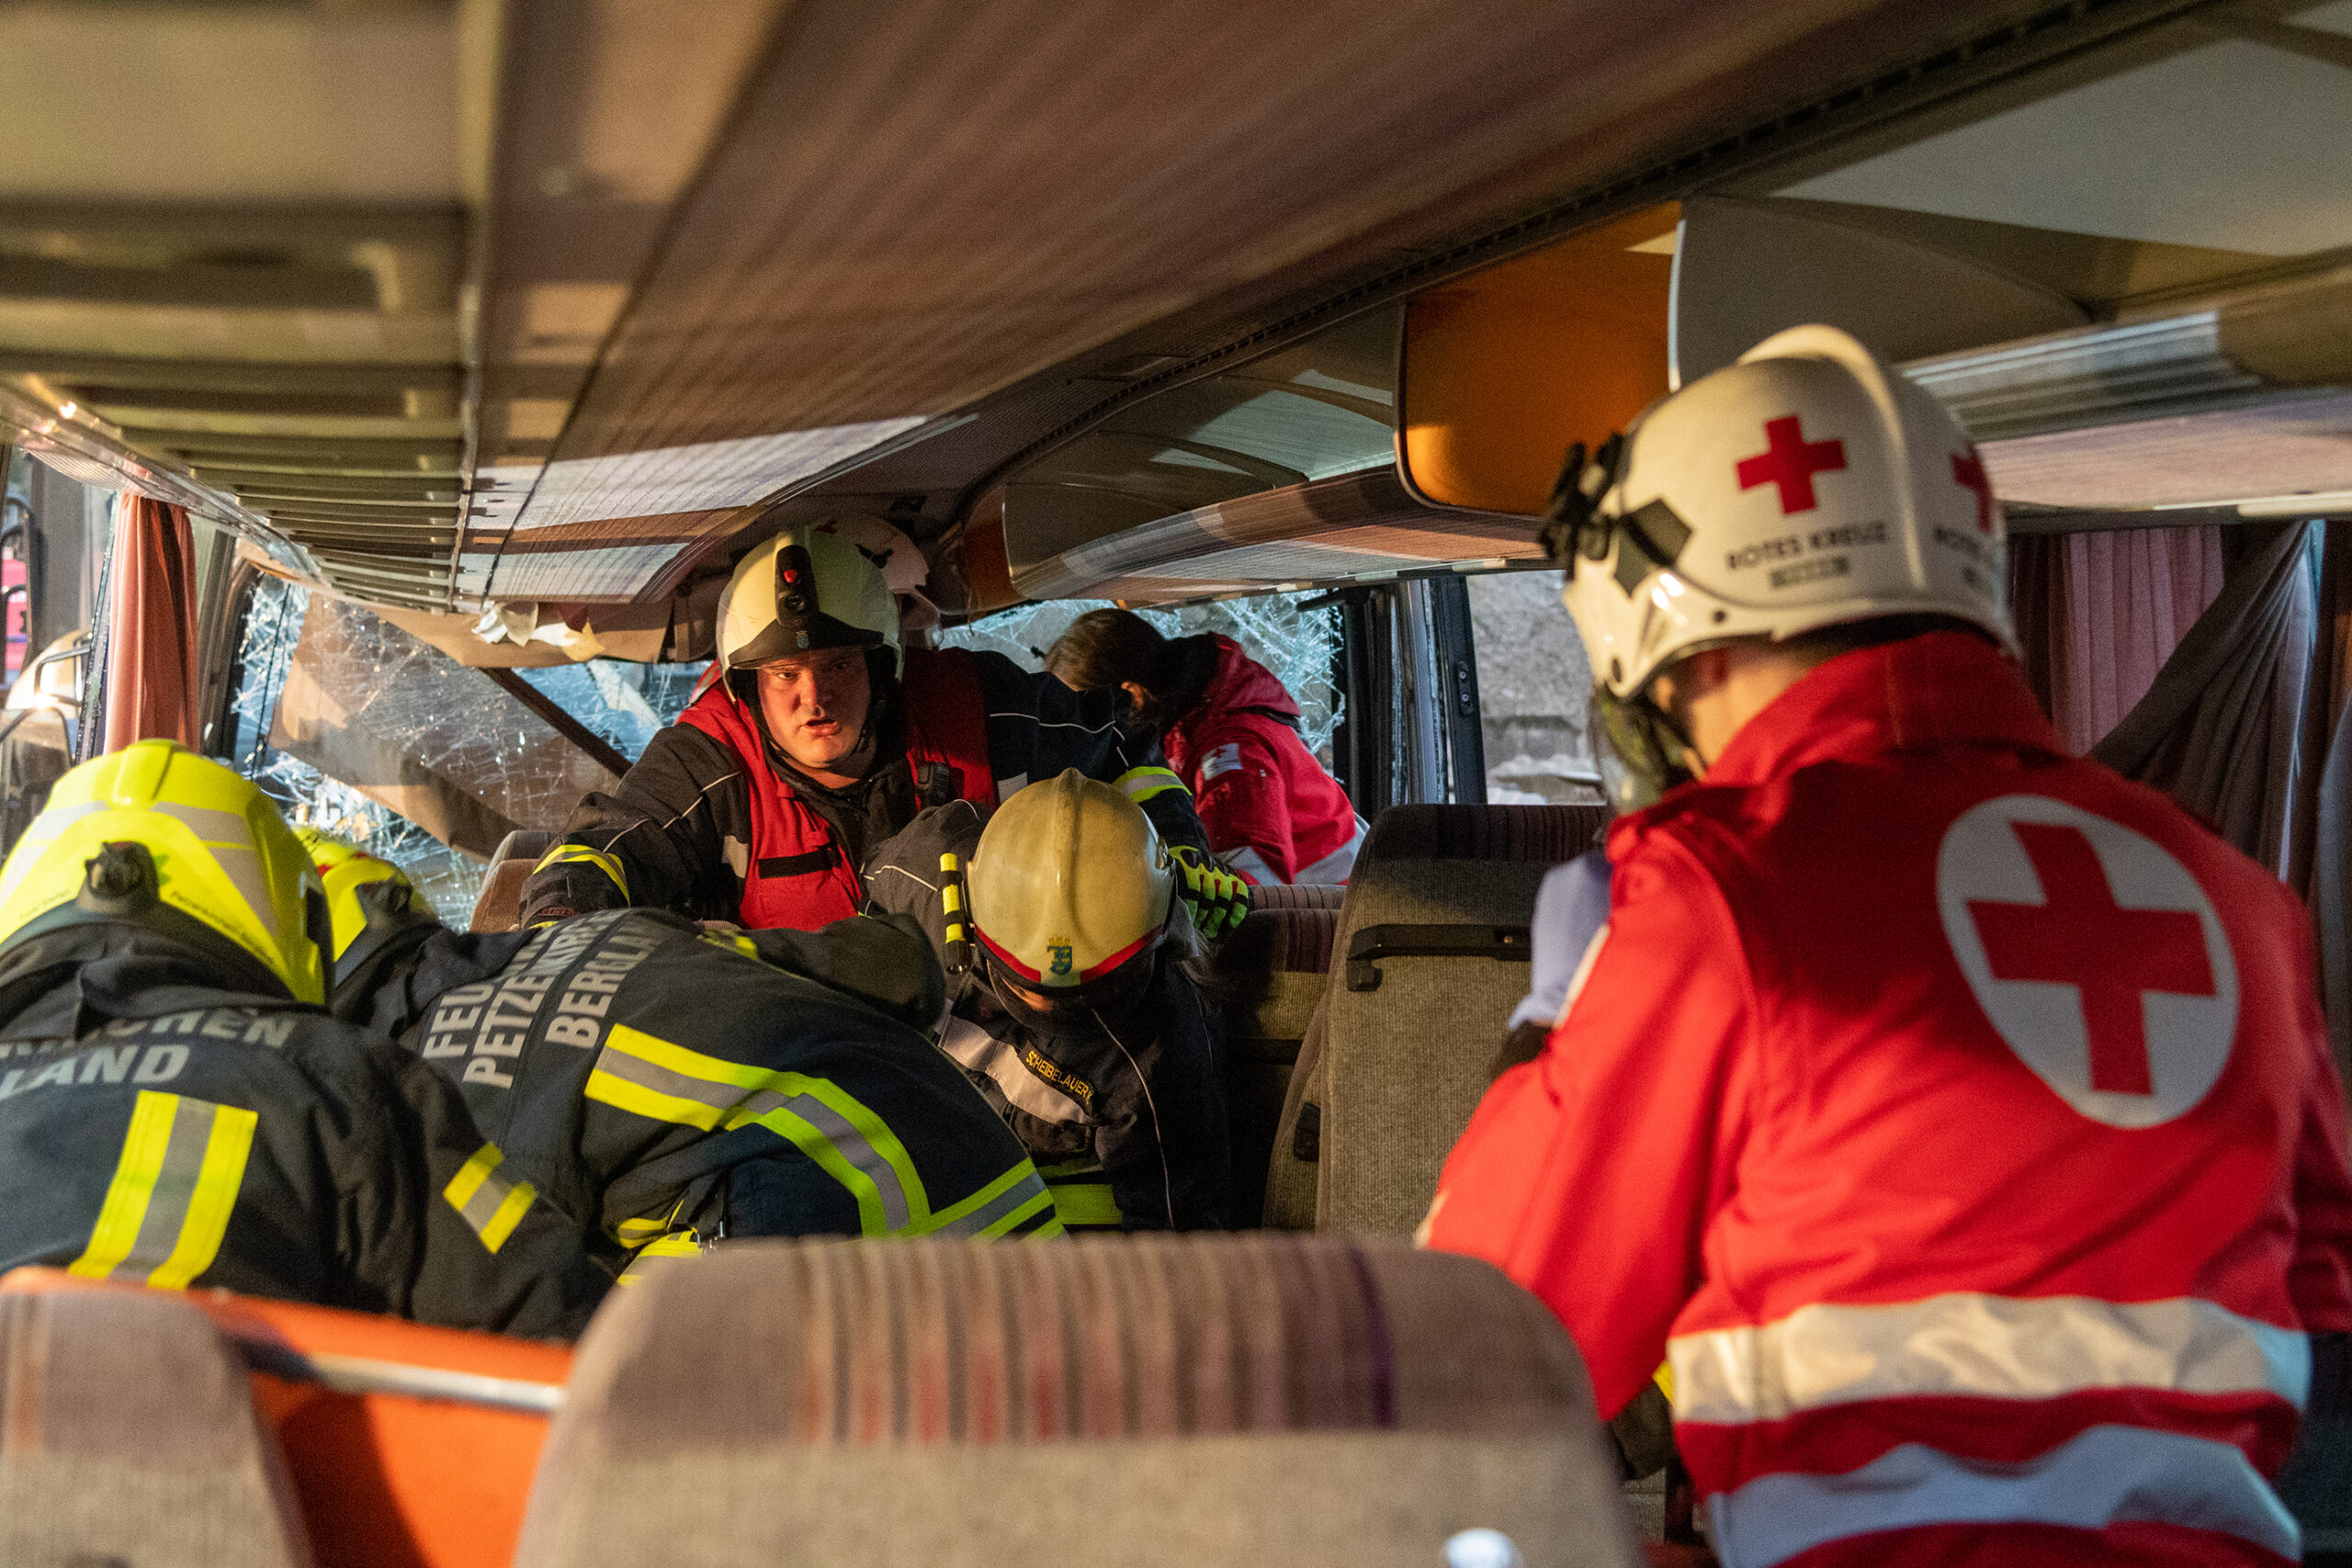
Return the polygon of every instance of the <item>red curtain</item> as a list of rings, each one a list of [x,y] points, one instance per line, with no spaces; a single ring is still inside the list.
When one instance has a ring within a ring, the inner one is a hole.
[[[194,748],[200,743],[196,715],[197,646],[193,534],[184,508],[126,493],[118,503],[109,576],[105,682],[104,750],[111,751],[145,738],[171,739]]]

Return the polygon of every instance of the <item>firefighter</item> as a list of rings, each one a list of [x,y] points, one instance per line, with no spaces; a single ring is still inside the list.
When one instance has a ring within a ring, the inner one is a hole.
[[[720,603],[716,677],[676,723],[659,732],[613,795],[589,794],[524,888],[525,924],[633,904],[753,928],[815,929],[857,911],[865,857],[926,807],[959,798],[987,806],[1029,781],[1073,766],[1112,782],[1139,803],[1179,852],[1190,897],[1230,908],[1229,876],[1210,862],[1190,795],[1152,743],[1124,729],[1113,697],[1082,698],[1049,677],[1026,673],[1001,655],[964,650],[900,650],[899,610],[878,563],[831,523],[789,528],[752,551],[736,568]]]
[[[1137,614],[1112,607],[1079,616],[1046,654],[1047,670],[1080,692],[1114,687],[1125,693],[1136,728],[1158,734],[1170,763],[1194,795],[1209,844],[1227,867],[1256,884],[1341,884],[1348,879],[1366,829],[1342,788],[1306,748],[1299,733],[1299,705],[1272,672],[1247,655],[1232,638],[1210,633],[1169,641]]]
[[[272,804],[249,781],[167,740],[143,740],[71,771],[0,872],[0,1268],[49,1263],[82,1276],[173,1288],[198,1285],[525,1335],[572,1336],[611,1282],[560,1217],[480,1132],[454,1088],[391,1043],[322,1013],[328,918],[319,878]]]
[[[1079,1230],[1216,1228],[1227,1224],[1229,1151],[1220,1074],[1220,1022],[1194,977],[1203,949],[1176,897],[1177,873],[1149,820],[1118,791],[1071,770],[1021,791],[986,819],[964,803],[926,812],[869,867],[869,908],[918,919],[948,966],[953,1011],[939,1045],[971,1075],[1038,1161],[1066,1226]]]
[[[2299,1532],[2269,1484],[2293,1438],[2319,1336],[2352,1329],[2352,1201],[2342,1097],[2313,992],[2311,932],[2294,897],[2162,795],[2065,754],[2020,674],[2002,592],[2004,525],[1975,448],[1936,402],[1841,332],[1801,326],[1664,400],[1589,466],[1572,453],[1551,536],[1567,571],[1563,593],[1632,761],[1654,774],[1679,761],[1694,778],[1612,826],[1610,921],[1587,978],[1541,1056],[1497,1081],[1445,1166],[1424,1234],[1430,1245],[1488,1258],[1550,1303],[1582,1348],[1603,1411],[1618,1409],[1667,1358],[1678,1439],[1725,1563],[2294,1562]]]
[[[492,934],[453,933],[381,879],[349,883],[337,922],[360,933],[339,955],[331,1003],[338,1015],[395,1037],[455,1080],[480,1122],[628,1284],[669,1259],[696,1255],[725,1236],[832,1235],[1052,1235],[1061,1229],[1035,1167],[983,1099],[929,1043],[945,1006],[938,967],[913,924],[858,915],[817,931],[711,932],[661,910],[606,910],[532,930]]]

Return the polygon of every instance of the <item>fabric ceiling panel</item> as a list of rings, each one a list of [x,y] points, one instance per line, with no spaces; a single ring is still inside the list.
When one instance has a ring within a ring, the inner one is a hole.
[[[787,12],[710,163],[686,196],[551,453],[569,462],[945,415],[1136,329],[1264,286],[1271,276],[1414,215],[1423,232],[1444,220],[1442,205],[1483,179],[1561,180],[1596,172],[1688,127],[1780,102],[1804,84],[1734,71],[1865,11],[1873,14],[1866,49],[1819,54],[1820,86],[2017,5],[1939,8],[1935,17],[1850,0],[1760,6],[1525,6],[1510,0],[1406,0],[1369,10],[1340,0],[1163,0],[1117,6],[1072,6],[1058,1],[808,0]],[[508,592],[498,573],[460,592]],[[533,496],[517,515],[526,528],[542,504]]]

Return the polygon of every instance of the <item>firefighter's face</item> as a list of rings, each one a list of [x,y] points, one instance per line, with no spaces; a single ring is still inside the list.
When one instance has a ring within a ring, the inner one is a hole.
[[[834,773],[861,748],[872,699],[865,653],[858,648],[818,650],[761,665],[756,671],[762,713],[773,739],[795,763],[810,772]]]

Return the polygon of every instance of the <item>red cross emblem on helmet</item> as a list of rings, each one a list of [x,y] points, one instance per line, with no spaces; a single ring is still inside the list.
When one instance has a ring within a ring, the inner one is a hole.
[[[1817,473],[1845,469],[1847,462],[1843,443],[1836,438],[1807,442],[1802,434],[1800,415],[1791,414],[1765,422],[1766,451],[1738,460],[1736,470],[1743,491],[1768,483],[1777,486],[1781,512],[1784,515],[1815,509],[1819,505],[1812,477]]]

